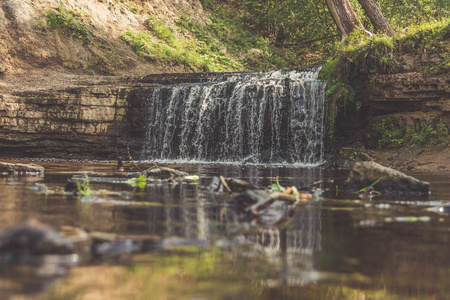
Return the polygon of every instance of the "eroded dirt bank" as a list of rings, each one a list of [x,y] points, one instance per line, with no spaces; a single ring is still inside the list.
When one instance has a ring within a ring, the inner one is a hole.
[[[196,0],[188,1],[183,0],[174,2],[161,1],[157,0],[150,3],[146,1],[72,0],[59,1],[55,0],[5,0],[0,4],[0,75],[2,75],[2,86],[12,84],[22,76],[28,77],[30,73],[45,78],[48,73],[63,73],[65,78],[68,74],[107,75],[141,75],[155,73],[181,72],[185,68],[156,60],[150,60],[138,56],[120,37],[128,29],[137,31],[145,29],[145,22],[149,15],[158,18],[170,19],[177,18],[185,13],[198,22],[203,24],[207,19],[200,2]],[[52,24],[50,16],[53,12],[56,19]],[[61,85],[65,82],[61,80]]]

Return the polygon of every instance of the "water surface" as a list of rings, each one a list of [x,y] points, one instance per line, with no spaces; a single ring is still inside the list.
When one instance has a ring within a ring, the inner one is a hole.
[[[442,299],[449,296],[450,262],[448,251],[450,244],[450,220],[448,216],[426,211],[428,207],[450,200],[448,184],[450,177],[449,173],[411,173],[416,177],[430,182],[431,195],[420,198],[386,198],[382,196],[369,200],[361,200],[356,197],[343,197],[334,190],[345,178],[346,172],[315,169],[198,165],[184,165],[175,167],[200,177],[199,183],[185,182],[176,185],[162,184],[148,184],[144,190],[126,185],[96,182],[95,178],[116,176],[113,163],[66,162],[38,162],[46,167],[45,176],[38,177],[0,176],[0,228],[14,225],[30,218],[35,218],[60,230],[70,226],[96,232],[162,238],[174,244],[166,250],[132,255],[123,255],[99,259],[81,256],[77,265],[62,269],[49,261],[39,266],[4,267],[0,273],[0,299],[18,298],[71,299],[399,299],[403,298]],[[248,219],[224,202],[232,196],[220,193],[213,193],[202,187],[209,185],[213,176],[219,175],[243,179],[257,185],[268,186],[278,177],[281,185],[308,186],[321,179],[322,197],[312,200],[308,205],[289,209],[283,204],[275,204],[269,214],[259,218]],[[88,170],[92,190],[106,189],[120,194],[79,197],[64,195],[61,191],[67,179]],[[56,193],[47,195],[39,190],[42,183]]]

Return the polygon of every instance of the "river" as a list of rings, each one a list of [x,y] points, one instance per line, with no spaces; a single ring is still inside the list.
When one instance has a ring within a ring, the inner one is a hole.
[[[443,299],[449,295],[450,261],[448,251],[450,244],[450,219],[448,215],[431,212],[427,208],[450,200],[449,173],[410,173],[416,177],[430,182],[430,196],[420,198],[388,198],[381,196],[366,200],[340,195],[338,191],[348,171],[314,168],[185,164],[170,166],[200,177],[197,182],[184,181],[178,184],[148,183],[144,189],[95,179],[116,177],[115,163],[88,162],[39,161],[45,168],[44,177],[0,175],[0,228],[12,226],[33,217],[59,231],[82,230],[126,236],[144,236],[166,241],[165,250],[97,257],[80,255],[76,263],[62,265],[51,259],[37,265],[2,266],[0,273],[0,299],[293,299]],[[205,188],[211,183],[213,177],[221,175],[246,180],[256,185],[265,186],[275,183],[277,176],[282,186],[308,186],[322,179],[320,196],[310,200],[307,205],[286,211],[286,205],[278,204],[266,215],[256,218],[242,217],[239,211],[225,203],[233,196],[223,193],[214,193]],[[91,190],[98,191],[102,189],[110,192],[87,197],[66,195],[62,191],[68,178],[84,174],[80,172],[88,172]]]

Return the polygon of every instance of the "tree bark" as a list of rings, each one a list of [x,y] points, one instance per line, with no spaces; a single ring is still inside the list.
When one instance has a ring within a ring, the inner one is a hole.
[[[395,32],[385,18],[382,13],[378,6],[374,0],[358,0],[358,1],[366,13],[374,27],[376,32],[383,32],[390,36],[395,36]]]
[[[360,21],[349,0],[326,0],[327,5],[330,13],[336,24],[340,32],[342,37],[344,37],[349,34],[355,29],[359,29],[367,32],[364,27]]]

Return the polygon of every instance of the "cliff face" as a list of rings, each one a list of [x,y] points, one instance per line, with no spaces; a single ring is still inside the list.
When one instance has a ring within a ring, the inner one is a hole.
[[[395,62],[388,71],[380,67],[380,63],[374,60],[362,61],[355,59],[344,58],[341,62],[339,71],[356,93],[355,99],[358,106],[347,108],[347,112],[338,116],[336,126],[336,143],[338,147],[352,144],[357,141],[372,149],[404,147],[412,145],[427,146],[447,145],[450,141],[448,134],[450,130],[450,75],[446,60],[446,54],[445,50],[450,48],[449,40],[442,40],[439,49],[418,51],[414,53],[395,53]]]
[[[436,53],[432,54],[424,54],[414,56],[406,55],[403,59],[404,63],[399,73],[387,75],[374,75],[369,77],[366,101],[369,107],[368,126],[369,137],[367,141],[369,145],[376,146],[373,137],[379,138],[380,132],[373,132],[382,121],[389,125],[392,132],[396,129],[401,129],[403,134],[392,138],[407,139],[408,132],[417,136],[434,133],[436,141],[447,143],[449,141],[448,134],[450,127],[450,77],[448,73],[439,71],[439,66],[443,61],[443,54]],[[423,132],[429,129],[429,133]]]
[[[132,87],[103,86],[71,88],[64,90],[28,91],[0,95],[0,152],[2,157],[53,157],[69,159],[92,158],[111,159],[116,152],[125,155],[127,146],[133,146],[132,138],[126,131],[128,124],[126,116],[128,105],[127,99],[130,94]]]
[[[73,159],[115,159],[117,156],[139,158],[145,131],[146,102],[149,89],[158,84],[170,84],[200,82],[204,81],[207,77],[218,76],[213,73],[193,73],[189,74],[158,74],[143,76],[110,77],[104,76],[91,77],[93,76],[62,77],[67,86],[48,86],[38,88],[32,83],[28,86],[5,89],[0,92],[0,158],[50,158]]]

